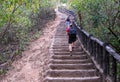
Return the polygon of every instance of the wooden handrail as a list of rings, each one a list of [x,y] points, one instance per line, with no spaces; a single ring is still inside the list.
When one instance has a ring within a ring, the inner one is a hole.
[[[106,49],[110,54],[111,55],[118,61],[116,62],[119,62],[120,64],[120,54],[116,53],[111,47],[107,46],[106,45]]]
[[[111,47],[108,46],[106,46],[106,48],[105,48],[110,53],[110,55],[112,55],[120,63],[120,54],[116,53]],[[90,39],[97,42],[100,46],[103,46],[104,45],[104,42],[101,41],[100,40],[94,37],[91,37]],[[76,26],[78,29],[81,30],[81,32],[83,32],[88,38],[90,34],[84,30],[82,29],[82,30],[80,29],[80,27],[78,27],[77,25]],[[76,23],[75,23],[76,24]]]
[[[117,53],[110,47],[106,45],[105,47],[104,45],[105,43],[94,37],[93,36],[89,37],[91,35],[89,34],[84,30],[83,29],[81,30],[76,24],[77,29],[79,33],[78,32],[78,37],[83,45],[86,52],[87,50],[88,52],[91,56],[92,57],[94,57],[93,61],[96,61],[98,65],[99,63],[100,67],[100,69],[101,67],[106,78],[108,76],[111,78],[112,82],[120,82],[120,78],[119,80],[120,76],[119,74],[120,72],[120,67],[117,65],[120,65],[120,55]],[[116,72],[119,71],[119,73]],[[93,49],[90,49],[91,48]]]
[[[120,54],[116,53],[112,48],[105,43],[96,38],[90,34],[88,33],[78,25],[77,24],[75,21],[74,23],[73,23],[77,30],[78,38],[79,40],[82,44],[83,48],[89,55],[95,64],[96,63],[97,63],[96,67],[97,66],[99,65],[100,66],[96,68],[100,69],[98,70],[102,72],[104,77],[105,77],[107,80],[108,76],[111,81],[112,82],[120,82]],[[58,10],[63,13],[67,14],[71,14],[71,15],[76,16],[72,13],[72,14],[70,12],[73,12],[64,8],[59,7]],[[109,80],[108,82],[110,82]]]

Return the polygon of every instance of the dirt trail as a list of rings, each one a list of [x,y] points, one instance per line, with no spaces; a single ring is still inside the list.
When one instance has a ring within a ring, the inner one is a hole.
[[[30,43],[30,45],[26,48],[29,50],[24,51],[22,54],[22,58],[18,60],[14,61],[10,69],[3,79],[1,80],[0,81],[1,82],[43,82],[44,74],[45,70],[47,69],[47,65],[50,58],[49,52],[49,48],[53,38],[54,33],[56,28],[59,24],[62,16],[64,15],[58,12],[57,13],[57,19],[56,17],[55,21],[52,21],[48,23],[43,31],[43,34],[39,37],[40,38]]]

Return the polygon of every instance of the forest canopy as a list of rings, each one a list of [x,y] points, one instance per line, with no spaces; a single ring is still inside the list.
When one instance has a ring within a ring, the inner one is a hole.
[[[78,20],[79,24],[87,31],[94,36],[107,43],[115,49],[116,49],[116,51],[120,53],[120,0],[70,0],[69,2],[72,9],[75,10],[76,13],[79,19]]]

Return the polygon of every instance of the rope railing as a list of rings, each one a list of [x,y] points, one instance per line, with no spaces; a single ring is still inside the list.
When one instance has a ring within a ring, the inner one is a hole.
[[[106,78],[104,79],[110,80],[107,82],[120,82],[120,54],[116,53],[112,48],[105,43],[96,38],[90,34],[89,34],[83,29],[79,26],[78,26],[76,22],[75,22],[72,24],[76,27],[77,31],[78,38],[81,43],[83,48],[91,58],[96,66],[103,75]],[[69,13],[70,11],[66,9],[62,8],[58,8],[59,11],[63,13],[70,14],[74,16],[74,14]]]

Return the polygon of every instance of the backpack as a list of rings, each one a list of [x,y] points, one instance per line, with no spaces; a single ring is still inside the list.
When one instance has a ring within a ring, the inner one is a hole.
[[[70,22],[70,19],[68,18],[65,20]]]
[[[76,34],[76,29],[74,28],[69,28],[69,34]]]

